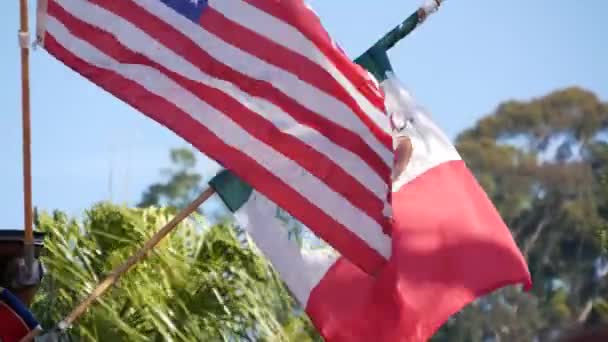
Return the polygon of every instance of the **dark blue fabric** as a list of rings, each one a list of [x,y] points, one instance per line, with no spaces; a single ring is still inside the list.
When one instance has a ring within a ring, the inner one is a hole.
[[[39,326],[39,323],[34,317],[28,309],[24,306],[22,302],[9,291],[3,288],[0,288],[0,301],[4,302],[8,306],[26,323],[28,327],[32,330]]]
[[[201,16],[203,12],[207,7],[207,0],[159,0],[176,11],[194,22],[198,23]]]

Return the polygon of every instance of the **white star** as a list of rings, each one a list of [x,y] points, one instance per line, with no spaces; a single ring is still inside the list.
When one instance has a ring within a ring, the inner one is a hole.
[[[198,4],[199,0],[189,0],[190,2],[196,6],[198,6]]]

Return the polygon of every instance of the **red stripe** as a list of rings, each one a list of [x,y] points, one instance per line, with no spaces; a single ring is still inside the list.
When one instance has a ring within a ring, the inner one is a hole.
[[[243,26],[228,19],[211,7],[201,17],[200,22],[203,27],[225,41],[269,63],[286,70],[319,89],[336,98],[347,106],[361,119],[369,126],[367,115],[350,94],[325,70],[310,60],[250,30]],[[380,142],[389,150],[393,147],[390,135],[384,132],[379,138]],[[384,106],[379,111],[384,113]]]
[[[385,111],[383,100],[372,88],[368,79],[367,72],[358,65],[354,63],[345,55],[339,49],[335,48],[331,38],[325,30],[318,17],[311,11],[307,8],[302,0],[290,0],[286,1],[266,0],[242,0],[255,7],[277,18],[294,27],[312,42],[342,73],[377,109],[384,113]],[[360,118],[381,141],[388,144],[387,146],[391,149],[392,145],[390,136],[373,122],[367,115]]]
[[[133,2],[92,0],[98,5],[124,18],[176,53],[180,55],[212,77],[229,81],[251,95],[263,98],[274,104],[290,115],[301,124],[311,127],[327,137],[336,144],[348,150],[358,156],[376,172],[379,177],[389,183],[390,168],[375,151],[371,149],[359,135],[327,119],[303,106],[274,87],[271,83],[251,78],[229,67],[212,57],[193,42],[189,37],[185,36],[173,27],[140,7]],[[310,70],[320,69],[316,67]]]
[[[300,220],[316,232],[320,237],[333,244],[336,249],[367,272],[376,272],[386,261],[381,255],[347,229],[260,165],[256,161],[240,151],[229,146],[205,127],[164,98],[154,95],[138,84],[110,71],[98,68],[85,62],[62,47],[51,35],[46,34],[45,47],[49,53],[82,75],[159,123],[169,128],[201,151],[231,170],[236,174]]]
[[[349,202],[375,220],[386,232],[389,222],[382,213],[384,206],[383,201],[361,184],[350,174],[338,166],[329,158],[304,143],[294,136],[284,133],[271,123],[246,107],[236,100],[217,89],[209,87],[181,76],[152,61],[143,55],[136,53],[122,45],[110,34],[76,18],[56,4],[51,3],[47,12],[72,29],[72,34],[84,40],[95,42],[95,46],[107,55],[123,64],[145,65],[158,70],[195,95],[230,118],[242,128],[259,140],[272,147],[288,158],[295,161],[313,175],[322,181],[331,189],[340,194]]]

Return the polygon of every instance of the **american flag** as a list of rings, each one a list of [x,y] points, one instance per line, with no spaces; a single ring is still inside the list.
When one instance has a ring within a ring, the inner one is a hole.
[[[386,212],[393,152],[389,123],[384,110],[383,96],[372,77],[348,58],[326,32],[316,14],[302,0],[45,0],[39,9],[39,39],[50,54],[91,81],[176,133],[201,151],[238,175],[260,192],[292,214],[343,255],[368,272],[376,272],[391,253],[390,222]]]

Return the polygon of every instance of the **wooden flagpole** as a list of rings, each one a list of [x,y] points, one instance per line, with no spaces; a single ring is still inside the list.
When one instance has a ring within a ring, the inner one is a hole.
[[[127,271],[146,257],[149,251],[153,249],[157,244],[176,228],[176,226],[191,214],[216,192],[210,187],[205,191],[185,208],[178,213],[174,218],[157,232],[153,237],[148,240],[140,250],[121,265],[116,268],[101,282],[97,286],[86,299],[81,302],[65,319],[58,324],[58,329],[64,331],[70,327],[100,296],[119,280]]]
[[[31,152],[30,95],[29,64],[29,36],[28,7],[27,0],[20,0],[20,27],[19,38],[21,53],[22,102],[23,167],[24,222],[24,251],[28,270],[33,272],[34,248],[32,197],[31,164]]]
[[[38,336],[42,333],[42,328],[37,327],[28,333],[25,337],[21,338],[20,342],[28,342],[32,341]]]
[[[20,0],[20,21],[19,40],[21,55],[22,121],[22,147],[23,169],[24,222],[24,248],[25,266],[28,273],[28,281],[34,271],[35,248],[34,245],[33,220],[32,197],[31,164],[31,129],[30,94],[29,63],[29,28],[28,5],[27,0]],[[30,332],[23,340],[31,341],[43,331],[37,328]]]

